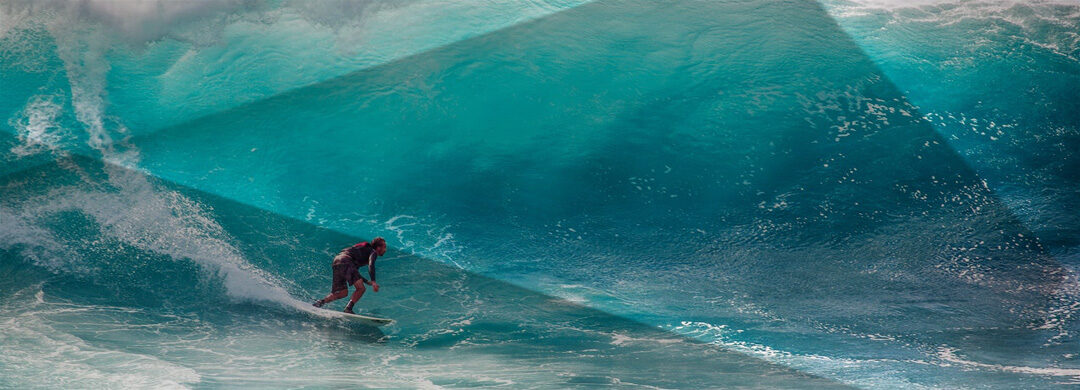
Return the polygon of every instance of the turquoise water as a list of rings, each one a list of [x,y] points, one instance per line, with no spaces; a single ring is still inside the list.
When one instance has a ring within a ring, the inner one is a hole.
[[[1,284],[0,387],[456,387],[864,388],[1073,387],[1080,381],[1078,295],[1080,167],[1080,6],[1074,3],[926,2],[913,5],[829,1],[535,2],[491,1],[473,4],[413,2],[61,3],[2,3],[0,9],[0,156],[0,265],[8,276]],[[364,295],[362,311],[398,320],[378,329],[313,316],[294,307],[328,292],[330,259],[340,248],[374,236],[386,236],[392,250],[380,264],[381,292]]]

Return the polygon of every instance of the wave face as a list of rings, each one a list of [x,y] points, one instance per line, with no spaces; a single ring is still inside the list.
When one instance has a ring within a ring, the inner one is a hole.
[[[523,2],[493,0],[474,4],[399,2],[4,2],[0,12],[0,266],[9,277],[1,282],[0,387],[291,387],[308,386],[564,388],[603,385],[674,388],[834,388],[1068,387],[1080,382],[1077,267],[1080,262],[1080,103],[1080,7],[1074,3],[825,1]],[[364,311],[397,319],[391,328],[371,329],[296,311],[295,305],[326,294],[330,259],[339,248],[380,234],[393,248],[378,272],[384,290],[361,300]]]

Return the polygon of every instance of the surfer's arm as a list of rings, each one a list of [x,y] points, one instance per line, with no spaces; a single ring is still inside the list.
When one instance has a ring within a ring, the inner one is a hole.
[[[369,256],[368,267],[370,282],[370,284],[375,285],[376,283],[376,273],[375,262],[378,256],[374,252]]]

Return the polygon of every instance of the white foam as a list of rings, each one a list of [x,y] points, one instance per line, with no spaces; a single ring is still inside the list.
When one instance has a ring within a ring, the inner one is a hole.
[[[718,345],[730,350],[757,357],[767,361],[783,365],[817,375],[834,379],[850,384],[871,389],[917,389],[932,388],[929,386],[912,382],[896,369],[897,364],[913,364],[924,365],[933,363],[920,361],[885,359],[854,359],[831,357],[822,355],[794,353],[777,349],[766,345],[737,340],[734,336],[742,331],[725,326],[696,321],[683,321],[678,325],[667,328],[676,333]]]
[[[58,308],[41,298],[43,294],[39,285],[16,292],[2,307],[0,319],[0,345],[4,345],[4,353],[0,354],[0,374],[5,384],[23,388],[53,387],[120,388],[147,388],[182,389],[201,381],[201,376],[190,368],[164,361],[148,355],[110,350],[95,347],[72,335],[50,325],[45,315],[58,313]],[[26,299],[32,294],[38,299]],[[93,310],[91,306],[82,309]]]
[[[174,191],[156,188],[140,174],[133,171],[118,168],[109,173],[113,185],[119,184],[119,192],[76,191],[68,193],[56,206],[80,211],[92,217],[100,224],[103,233],[141,249],[163,254],[177,260],[187,259],[220,276],[230,297],[244,300],[267,301],[289,304],[292,298],[273,277],[250,265],[239,251],[229,243],[229,235],[198,203]]]
[[[661,344],[675,344],[684,342],[684,340],[677,338],[669,338],[633,337],[620,333],[613,333],[609,335],[612,337],[611,345],[620,346],[636,343]]]
[[[252,266],[230,242],[230,236],[199,203],[177,192],[156,186],[143,174],[133,170],[139,161],[139,151],[131,145],[116,141],[114,135],[122,136],[127,132],[123,125],[107,115],[106,83],[110,65],[105,57],[111,41],[98,30],[58,22],[47,25],[57,44],[57,53],[64,62],[71,88],[71,104],[86,136],[88,145],[99,153],[104,162],[109,187],[91,175],[83,175],[85,184],[53,189],[49,195],[20,204],[20,210],[6,222],[2,233],[13,238],[7,243],[28,241],[24,237],[36,237],[46,243],[59,241],[49,237],[45,229],[37,228],[47,218],[61,212],[78,211],[94,219],[104,234],[140,249],[166,255],[178,261],[189,260],[221,278],[229,295],[235,299],[276,302],[289,307],[293,300],[279,281]],[[55,127],[59,104],[51,99],[36,99],[28,106],[29,116],[24,127],[24,139],[48,140],[50,132]],[[81,5],[116,15],[126,11],[145,16],[151,7],[165,14],[190,12],[184,7],[135,5],[130,9],[98,2],[88,2]],[[69,261],[67,256],[53,256],[46,262]],[[53,269],[63,269],[74,264],[53,265]],[[77,174],[84,168],[72,167]],[[42,245],[28,245],[38,249]]]
[[[35,224],[35,220],[26,216],[24,209],[18,211],[0,207],[0,248],[7,250],[21,248],[19,255],[33,264],[55,271],[59,271],[68,267],[77,272],[88,272],[77,251],[70,251],[53,237],[50,231]]]
[[[22,255],[37,264],[58,272],[85,271],[86,264],[78,255],[79,251],[67,247],[48,230],[41,227],[46,219],[63,212],[77,211],[95,219],[103,234],[140,249],[165,255],[177,261],[190,260],[221,278],[229,295],[235,299],[257,301],[269,301],[291,306],[293,300],[278,280],[250,265],[236,248],[230,244],[227,232],[208,215],[201,205],[174,191],[156,188],[138,173],[114,167],[110,172],[110,182],[119,189],[98,191],[76,187],[60,187],[41,197],[23,202],[17,211],[0,208],[0,239],[9,249],[18,245],[24,248]]]
[[[19,157],[35,154],[45,151],[50,151],[58,149],[65,138],[58,120],[63,107],[59,102],[61,97],[53,95],[37,95],[30,98],[22,111],[7,121],[16,131],[16,135],[20,143],[9,150],[14,154]]]
[[[937,350],[937,357],[945,361],[966,366],[999,371],[1046,376],[1050,376],[1071,377],[1073,380],[1080,381],[1080,369],[1041,367],[1035,367],[1004,365],[983,363],[972,361],[959,357],[955,348],[942,347]]]
[[[469,262],[460,260],[457,255],[462,249],[458,242],[454,239],[454,234],[450,232],[451,226],[438,223],[437,218],[431,217],[422,218],[406,214],[400,214],[392,217],[383,223],[383,229],[394,233],[397,241],[392,243],[394,247],[407,252],[443,262],[464,269],[469,266]]]

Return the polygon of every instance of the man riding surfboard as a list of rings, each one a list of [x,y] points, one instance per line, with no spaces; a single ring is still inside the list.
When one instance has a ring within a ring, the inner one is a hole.
[[[379,286],[376,280],[376,273],[375,262],[378,257],[384,255],[387,249],[385,240],[381,237],[377,237],[370,242],[362,242],[342,250],[334,259],[332,263],[333,275],[331,293],[312,304],[316,307],[321,307],[325,304],[344,297],[348,294],[348,285],[352,285],[356,288],[350,300],[344,310],[345,313],[354,314],[353,307],[366,291],[365,284],[372,286],[375,292],[379,292]],[[370,281],[364,278],[358,273],[361,266],[367,266]]]

